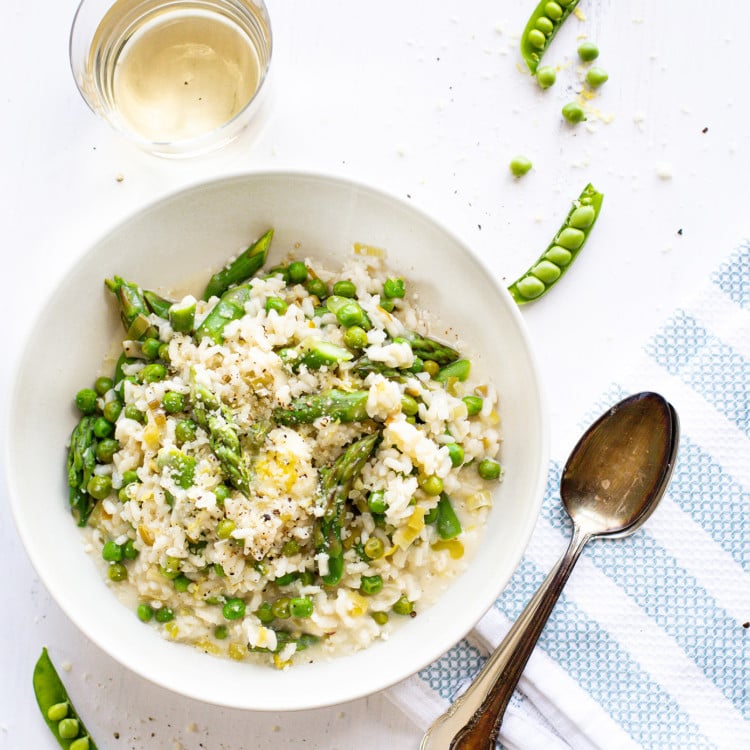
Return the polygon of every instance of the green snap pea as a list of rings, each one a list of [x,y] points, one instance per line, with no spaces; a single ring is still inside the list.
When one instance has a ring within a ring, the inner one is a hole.
[[[527,157],[518,155],[512,159],[509,164],[509,168],[513,176],[519,178],[521,177],[530,171],[532,167],[532,163]]]
[[[462,527],[454,509],[449,496],[443,492],[440,496],[437,507],[438,513],[436,524],[437,532],[441,539],[446,540],[453,539],[462,533]]]
[[[470,371],[470,361],[465,359],[459,359],[439,369],[438,373],[433,378],[438,382],[445,383],[453,377],[462,382],[468,378]]]
[[[40,656],[36,663],[33,674],[33,688],[42,716],[61,748],[65,750],[84,750],[86,746],[91,750],[97,750],[96,744],[88,735],[85,725],[76,711],[60,678],[49,656],[47,649],[43,648]],[[87,746],[80,744],[83,739],[89,740]]]
[[[90,737],[84,736],[73,740],[73,741],[70,745],[69,750],[90,750],[91,748]]]
[[[520,48],[522,56],[530,72],[535,74],[541,60],[559,29],[578,4],[578,0],[563,0],[559,3],[552,0],[541,0],[531,15],[521,36]]]
[[[600,67],[595,66],[589,69],[586,74],[586,83],[593,88],[597,88],[605,83],[608,79],[608,73]]]
[[[563,118],[572,124],[576,124],[586,120],[586,115],[581,105],[576,101],[566,103],[563,107],[561,111]]]
[[[193,297],[189,296],[181,301],[171,305],[168,311],[168,319],[173,330],[177,333],[192,333],[195,323],[196,302]]]
[[[599,56],[599,49],[595,43],[588,41],[583,41],[578,47],[577,52],[579,57],[582,62],[591,62]]]
[[[556,80],[556,72],[554,68],[550,66],[542,66],[537,69],[536,78],[538,85],[543,89],[549,88],[555,84]]]
[[[573,205],[561,227],[548,247],[526,273],[520,277],[507,288],[518,305],[522,305],[540,297],[562,277],[584,246],[594,226],[600,212],[604,194],[597,191],[592,185],[588,184]]]
[[[467,413],[469,417],[475,416],[481,412],[484,401],[480,396],[468,395],[462,398],[463,403],[467,406]]]

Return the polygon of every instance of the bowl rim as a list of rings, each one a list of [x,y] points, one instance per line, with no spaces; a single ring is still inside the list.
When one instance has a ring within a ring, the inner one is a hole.
[[[532,389],[537,398],[539,445],[537,457],[540,467],[526,502],[532,503],[523,535],[517,535],[520,553],[505,577],[498,576],[495,595],[452,642],[448,648],[452,647],[472,630],[502,592],[521,562],[537,523],[546,487],[549,458],[549,414],[537,360],[525,322],[510,294],[471,246],[439,220],[425,210],[384,189],[340,175],[313,170],[276,168],[229,172],[218,176],[197,179],[146,201],[117,220],[105,230],[98,232],[93,241],[82,244],[82,250],[72,255],[48,290],[48,297],[65,284],[90,254],[109,237],[121,231],[142,214],[193,193],[223,184],[265,179],[318,180],[333,183],[340,188],[362,191],[413,213],[430,224],[473,259],[485,274],[511,315],[525,345],[530,374],[533,378]],[[375,685],[357,680],[348,681],[347,689],[328,696],[324,691],[309,698],[304,704],[267,703],[257,705],[242,701],[215,700],[198,690],[163,679],[138,665],[133,665],[111,649],[95,628],[90,627],[83,613],[77,611],[65,597],[48,586],[40,571],[45,569],[41,553],[34,545],[28,526],[23,522],[17,475],[20,470],[12,462],[11,434],[16,398],[22,383],[22,364],[28,360],[34,342],[27,336],[24,344],[14,355],[10,387],[5,394],[5,414],[2,427],[2,462],[5,466],[4,477],[12,517],[25,552],[41,582],[57,605],[82,634],[116,662],[149,682],[177,694],[203,702],[230,708],[265,711],[289,711],[322,708],[361,698],[389,688],[413,675],[443,655],[449,649],[443,648],[434,654],[380,679]],[[40,325],[47,309],[46,302],[26,325],[25,332],[32,333]]]

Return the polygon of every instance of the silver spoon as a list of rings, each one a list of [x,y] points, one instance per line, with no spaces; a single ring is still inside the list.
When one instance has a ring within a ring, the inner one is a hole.
[[[676,410],[657,393],[645,392],[628,397],[608,410],[583,435],[569,457],[562,475],[560,493],[565,507],[573,522],[573,535],[566,552],[550,573],[467,691],[426,731],[419,750],[493,750],[503,715],[528,660],[559,596],[586,543],[594,537],[625,537],[639,528],[655,509],[669,482],[675,461],[679,438],[679,425]]]

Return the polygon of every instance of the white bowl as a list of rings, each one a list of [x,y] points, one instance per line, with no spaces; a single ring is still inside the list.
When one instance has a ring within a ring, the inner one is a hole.
[[[365,186],[314,174],[272,172],[232,176],[201,184],[157,201],[110,231],[74,264],[42,309],[21,359],[9,407],[6,462],[11,502],[19,533],[38,575],[66,614],[88,638],[126,667],[160,686],[196,699],[225,706],[261,710],[306,709],[339,703],[379,691],[413,674],[446,652],[474,626],[505,586],[522,555],[535,524],[543,492],[547,465],[547,424],[536,367],[524,324],[513,300],[468,248],[439,224],[406,203]],[[270,226],[276,228],[270,261],[300,244],[298,254],[328,260],[330,267],[351,256],[354,241],[387,248],[389,265],[404,274],[420,294],[420,304],[453,326],[467,344],[476,367],[489,376],[499,389],[504,440],[500,456],[506,477],[497,487],[484,538],[467,572],[455,581],[436,603],[399,628],[391,638],[354,655],[325,662],[297,665],[286,671],[208,656],[190,647],[168,642],[130,613],[106,586],[96,565],[82,547],[80,532],[69,513],[65,475],[65,447],[76,419],[71,403],[74,393],[91,382],[122,328],[102,280],[116,273],[153,289],[195,279],[197,287],[232,254]]]

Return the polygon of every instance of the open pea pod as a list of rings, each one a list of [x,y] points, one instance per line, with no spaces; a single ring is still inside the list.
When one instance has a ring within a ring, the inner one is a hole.
[[[509,286],[508,290],[517,304],[522,305],[539,298],[549,290],[564,274],[570,267],[582,249],[599,215],[604,195],[598,191],[589,183],[576,200],[561,227],[548,247],[531,267],[520,277]]]
[[[578,4],[579,0],[541,0],[531,15],[522,34],[520,46],[523,58],[532,74],[536,73],[538,65],[557,32]]]
[[[97,746],[89,735],[83,722],[73,707],[67,692],[51,660],[45,646],[36,664],[33,675],[33,688],[42,716],[61,747],[65,750],[97,750]]]

